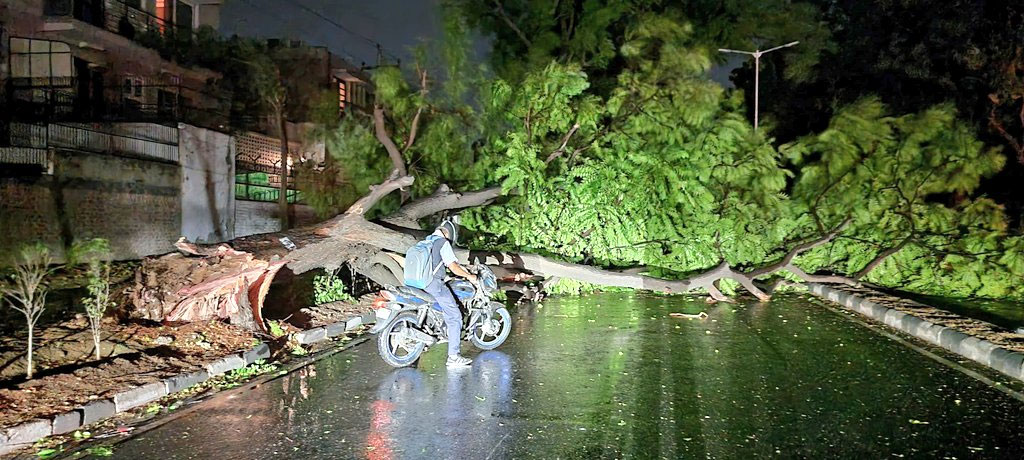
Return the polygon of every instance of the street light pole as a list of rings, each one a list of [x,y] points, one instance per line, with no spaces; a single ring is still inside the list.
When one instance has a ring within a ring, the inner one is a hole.
[[[798,41],[792,42],[766,50],[745,51],[719,48],[719,51],[725,53],[730,53],[745,54],[753,56],[755,60],[755,90],[754,113],[754,130],[757,131],[759,122],[759,61],[761,56],[767,53],[796,45],[800,42]]]

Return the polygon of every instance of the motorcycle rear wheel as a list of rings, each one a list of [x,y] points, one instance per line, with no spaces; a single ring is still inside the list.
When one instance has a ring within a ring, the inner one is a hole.
[[[484,350],[493,350],[502,344],[507,338],[510,333],[512,322],[511,317],[506,308],[502,306],[496,309],[491,321],[497,321],[496,330],[493,335],[486,334],[484,330],[484,325],[477,325],[470,336],[471,343],[478,348]]]
[[[378,335],[377,342],[379,355],[386,363],[394,367],[404,367],[413,364],[420,356],[425,348],[425,344],[398,337],[403,328],[417,328],[417,314],[408,311],[398,314]],[[404,350],[405,354],[398,354]]]

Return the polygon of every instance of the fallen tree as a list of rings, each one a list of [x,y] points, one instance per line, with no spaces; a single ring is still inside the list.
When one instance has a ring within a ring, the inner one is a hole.
[[[298,274],[315,269],[335,269],[344,264],[382,285],[395,285],[401,277],[400,255],[418,240],[415,236],[381,223],[410,223],[437,213],[482,205],[498,197],[497,188],[462,194],[442,187],[431,196],[411,202],[379,223],[365,219],[366,212],[387,195],[413,183],[413,176],[399,176],[397,169],[389,179],[372,188],[371,193],[356,202],[344,213],[321,224],[282,232],[244,237],[225,244],[201,247],[179,241],[179,252],[146,259],[140,267],[129,293],[135,316],[159,321],[189,321],[222,318],[251,329],[265,329],[262,315],[263,301],[276,274],[285,267]],[[733,279],[762,301],[770,300],[770,295],[755,284],[755,280],[785,270],[810,280],[818,278],[804,273],[793,265],[792,259],[801,253],[831,241],[845,224],[816,240],[797,245],[781,261],[753,270],[739,272],[724,262],[707,271],[679,280],[664,280],[629,271],[617,271],[556,260],[535,254],[457,249],[459,260],[488,265],[500,270],[530,273],[544,277],[568,278],[592,284],[676,293],[704,290],[716,301],[732,301],[716,287],[721,279]],[[297,247],[290,251],[282,241],[285,237]],[[852,280],[836,278],[840,282],[856,283]]]
[[[421,221],[439,214],[461,211],[467,226],[484,239],[471,243],[490,250],[464,250],[457,253],[463,260],[541,278],[545,289],[559,279],[669,293],[706,292],[712,301],[731,301],[732,292],[747,292],[763,302],[769,300],[775,287],[786,280],[855,284],[863,280],[924,287],[964,284],[972,291],[1004,295],[1016,289],[1011,276],[1024,270],[1024,239],[1006,236],[1004,211],[989,199],[968,197],[982,179],[1001,168],[1001,158],[975,140],[949,107],[940,106],[918,114],[891,116],[877,100],[867,99],[837,112],[826,130],[778,147],[750,126],[737,100],[705,77],[711,64],[700,50],[689,50],[685,23],[646,15],[633,24],[621,49],[624,65],[606,69],[621,73],[596,92],[578,64],[555,63],[526,72],[514,85],[500,79],[470,82],[487,96],[468,106],[462,93],[442,91],[447,100],[431,104],[426,73],[419,71],[419,88],[411,88],[396,68],[381,68],[375,74],[377,104],[372,115],[345,117],[339,146],[328,143],[331,157],[350,171],[337,182],[354,183],[391,174],[336,216],[315,226],[241,238],[209,248],[180,244],[180,253],[145,260],[129,295],[138,317],[185,320],[219,317],[253,328],[263,328],[262,306],[271,282],[283,268],[296,273],[346,266],[380,284],[396,284],[402,275],[402,255],[422,234]],[[942,204],[948,195],[961,197],[956,205]],[[377,208],[394,210],[376,218]]]

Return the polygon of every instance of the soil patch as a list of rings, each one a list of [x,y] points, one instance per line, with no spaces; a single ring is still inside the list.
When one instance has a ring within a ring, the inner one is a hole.
[[[85,318],[78,318],[42,330],[37,339],[36,358],[36,378],[24,382],[25,346],[23,337],[6,337],[0,340],[0,420],[0,427],[10,426],[30,419],[49,416],[67,411],[96,399],[108,398],[116,393],[187,371],[197,370],[205,363],[233,352],[249,349],[259,341],[252,333],[243,329],[216,321],[190,323],[177,326],[167,326],[144,323],[114,324],[112,320],[105,324],[100,359],[96,359],[92,337]]]

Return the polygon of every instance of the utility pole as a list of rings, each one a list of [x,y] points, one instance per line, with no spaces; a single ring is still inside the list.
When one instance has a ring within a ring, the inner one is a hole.
[[[800,42],[798,40],[793,42],[766,50],[745,51],[728,49],[719,49],[720,52],[727,53],[732,53],[745,54],[753,56],[755,60],[755,85],[754,118],[754,130],[757,132],[759,120],[759,61],[761,56],[767,53],[796,45]]]

